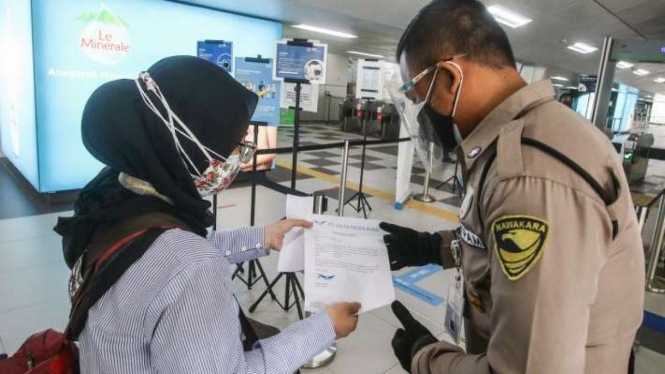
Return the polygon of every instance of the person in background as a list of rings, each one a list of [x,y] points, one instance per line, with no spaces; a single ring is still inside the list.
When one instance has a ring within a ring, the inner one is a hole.
[[[568,107],[568,108],[572,108],[574,100],[574,98],[572,94],[567,92],[560,95],[559,100],[559,102]]]
[[[92,94],[83,112],[82,135],[85,148],[107,167],[82,190],[75,206],[75,216],[60,220],[55,230],[63,236],[65,259],[73,271],[70,291],[75,296],[90,259],[99,254],[98,250],[141,227],[162,227],[165,231],[150,240],[143,236],[130,243],[138,258],[89,310],[87,318],[78,331],[81,373],[270,373],[279,374],[296,372],[303,363],[355,329],[359,303],[338,303],[291,326],[276,335],[262,339],[256,333],[233,296],[230,265],[268,255],[270,250],[280,250],[285,233],[294,227],[310,227],[306,221],[285,220],[266,226],[207,232],[213,221],[209,202],[202,197],[222,192],[233,180],[242,162],[250,160],[254,146],[242,142],[258,98],[216,65],[195,57],[177,56],[160,60],[136,80],[118,80],[104,84]]]
[[[276,141],[277,137],[277,126],[260,126],[258,133],[258,141],[254,139],[254,133],[251,125],[250,129],[245,137],[245,141],[255,143],[258,150],[273,149],[277,147]],[[256,156],[257,160],[256,165],[256,173],[263,177],[267,172],[271,170],[276,159],[276,154],[263,154]],[[253,169],[253,162],[251,159],[249,162],[241,164],[240,170],[241,172],[238,177],[238,181],[245,181],[249,180]]]
[[[481,2],[473,0],[434,0],[423,8],[413,19],[400,40],[396,57],[402,69],[404,96],[422,107],[440,140],[458,143],[457,154],[462,166],[465,191],[459,214],[461,223],[456,230],[425,234],[403,227],[382,223],[393,269],[435,262],[458,271],[448,291],[446,327],[458,344],[462,319],[466,328],[466,351],[451,342],[439,341],[398,302],[392,308],[404,327],[395,333],[392,345],[403,368],[415,374],[444,373],[628,373],[634,339],[643,317],[645,267],[643,247],[626,177],[613,145],[596,127],[556,100],[551,81],[545,80],[527,85],[517,71],[512,49],[504,31]]]

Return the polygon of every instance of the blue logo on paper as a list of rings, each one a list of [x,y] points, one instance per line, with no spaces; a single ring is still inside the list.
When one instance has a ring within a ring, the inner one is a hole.
[[[335,275],[326,275],[318,273],[317,272],[317,277],[327,281],[330,281],[335,278]]]
[[[320,221],[314,220],[314,223],[318,225],[323,225],[327,223],[327,221],[326,220]]]

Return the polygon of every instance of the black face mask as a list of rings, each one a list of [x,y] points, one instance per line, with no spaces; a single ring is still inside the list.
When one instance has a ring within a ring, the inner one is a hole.
[[[431,104],[431,100],[432,90],[438,76],[438,69],[434,76],[427,95],[425,104],[418,115],[418,121],[421,125],[430,128],[425,133],[430,134],[432,130],[445,152],[453,151],[459,144],[458,139],[455,134],[454,113],[461,90],[461,83],[457,90],[452,106],[451,114],[447,115],[441,114],[434,109]],[[462,72],[457,64],[449,63],[458,69],[463,78]]]
[[[459,145],[454,133],[454,118],[450,115],[445,115],[438,113],[431,105],[428,101],[418,115],[418,121],[421,123],[428,123],[436,135],[444,151],[452,151]]]

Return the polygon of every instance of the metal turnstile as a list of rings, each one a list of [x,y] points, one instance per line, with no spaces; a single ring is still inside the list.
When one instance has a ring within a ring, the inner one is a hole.
[[[623,156],[623,168],[630,183],[644,179],[646,175],[649,158],[649,152],[654,143],[654,138],[652,134],[648,133],[644,133],[640,134],[631,134],[625,142]]]

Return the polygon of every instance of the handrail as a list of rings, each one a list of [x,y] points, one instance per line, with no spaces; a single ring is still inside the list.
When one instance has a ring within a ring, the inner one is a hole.
[[[348,141],[350,146],[368,145],[391,144],[398,143],[411,140],[411,138],[406,137],[404,138],[381,140],[370,140],[364,141],[361,139]],[[297,147],[298,151],[311,151],[338,148],[344,147],[345,142],[335,142],[337,143],[332,143],[316,145],[302,146]],[[258,155],[273,154],[284,154],[294,152],[294,147],[281,147],[279,148],[258,150],[254,153]]]
[[[659,198],[665,194],[665,189],[663,189],[655,196],[644,205],[645,208],[649,208],[650,209],[659,199]]]

